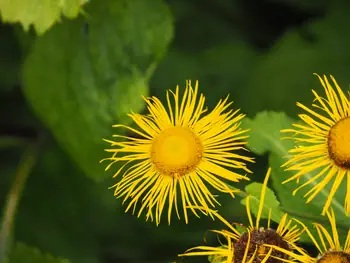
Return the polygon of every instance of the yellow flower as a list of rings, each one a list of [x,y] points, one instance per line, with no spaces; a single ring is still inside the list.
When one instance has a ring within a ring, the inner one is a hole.
[[[296,242],[298,241],[301,234],[304,230],[293,223],[286,213],[282,217],[276,230],[270,227],[270,218],[272,210],[270,210],[266,229],[260,225],[260,219],[263,211],[265,195],[267,187],[267,183],[271,172],[270,168],[267,173],[262,187],[257,216],[255,222],[253,222],[250,207],[250,196],[248,195],[246,199],[246,210],[250,225],[245,232],[241,233],[234,227],[230,224],[220,215],[214,211],[210,213],[220,219],[230,230],[212,230],[225,238],[227,243],[223,247],[200,246],[189,249],[185,253],[178,256],[212,256],[220,262],[225,263],[275,263],[288,260],[287,254],[266,246],[269,245],[274,245],[290,252],[297,248]]]
[[[139,137],[115,135],[116,141],[105,140],[111,144],[111,148],[105,151],[113,153],[112,157],[106,159],[111,161],[106,170],[117,162],[124,162],[123,166],[117,171],[114,177],[122,174],[122,179],[111,188],[115,188],[114,194],[117,198],[124,197],[123,202],[130,201],[126,209],[127,212],[132,206],[134,214],[138,202],[143,201],[138,213],[138,217],[146,210],[146,220],[155,218],[156,224],[160,223],[162,213],[168,203],[168,223],[170,224],[173,207],[175,207],[176,213],[179,219],[178,198],[182,205],[185,221],[188,222],[187,208],[193,206],[201,206],[207,212],[210,206],[220,205],[212,192],[208,189],[208,185],[221,192],[228,193],[233,196],[239,190],[233,190],[223,181],[237,182],[241,179],[250,180],[245,176],[230,170],[232,168],[242,170],[250,174],[245,162],[253,162],[253,159],[242,155],[237,151],[246,149],[244,148],[247,130],[240,130],[240,122],[246,115],[238,114],[239,110],[227,110],[232,103],[228,103],[228,98],[221,100],[211,112],[202,116],[208,109],[204,109],[205,98],[202,94],[198,97],[198,81],[193,90],[191,82],[187,81],[182,101],[179,96],[179,87],[176,88],[176,92],[166,91],[168,111],[157,97],[145,98],[149,114],[143,115],[133,113],[128,114],[140,129],[136,129],[122,125],[114,125],[114,127],[125,128]],[[196,210],[191,208],[192,212],[198,217]]]
[[[312,91],[315,97],[315,104],[312,104],[313,107],[321,110],[322,114],[315,111],[298,102],[297,105],[308,113],[299,115],[305,124],[304,125],[294,124],[295,129],[289,129],[281,131],[283,132],[293,132],[294,136],[289,138],[299,143],[298,147],[289,151],[291,158],[282,166],[287,166],[286,170],[298,172],[294,175],[282,183],[285,183],[295,179],[299,182],[300,177],[305,176],[307,181],[295,190],[293,194],[305,186],[311,184],[313,187],[306,193],[304,197],[308,197],[307,203],[311,201],[330,181],[335,179],[324,206],[322,213],[324,215],[329,207],[336,192],[343,179],[347,177],[347,191],[344,204],[346,214],[350,213],[350,120],[349,116],[350,110],[350,102],[341,89],[334,78],[331,76],[335,89],[331,85],[325,75],[323,79],[317,75],[321,83],[325,90],[326,98],[320,97],[313,89]],[[307,177],[309,172],[317,171],[313,177]]]
[[[350,263],[350,228],[348,231],[344,246],[342,247],[339,240],[336,223],[336,219],[333,211],[331,208],[331,212],[327,211],[326,213],[330,223],[332,232],[331,234],[320,224],[314,222],[314,226],[316,229],[318,234],[319,242],[317,242],[316,238],[312,235],[308,228],[305,225],[304,227],[308,235],[320,253],[317,257],[313,257],[309,255],[304,251],[300,249],[296,249],[299,253],[292,252],[281,249],[277,247],[271,246],[290,256],[291,259],[297,262],[306,263]]]

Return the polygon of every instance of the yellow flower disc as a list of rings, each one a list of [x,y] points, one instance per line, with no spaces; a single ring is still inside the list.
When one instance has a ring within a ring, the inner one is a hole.
[[[327,211],[332,205],[338,209],[342,209],[334,198],[341,185],[345,183],[347,189],[344,198],[344,207],[346,215],[350,214],[350,125],[350,100],[348,96],[340,87],[332,75],[330,77],[334,85],[332,85],[326,76],[321,77],[316,74],[324,89],[325,97],[321,97],[316,91],[312,91],[315,97],[312,107],[308,107],[298,102],[297,106],[303,109],[306,112],[298,115],[304,123],[293,124],[294,128],[282,131],[295,134],[289,138],[296,142],[296,146],[289,150],[289,159],[283,165],[287,171],[292,171],[293,175],[286,179],[283,183],[295,180],[299,182],[302,177],[306,180],[293,192],[293,195],[302,188],[307,187],[310,189],[303,195],[307,198],[306,203],[311,202],[315,197],[321,193],[326,197],[321,215],[325,215]]]
[[[203,147],[198,137],[189,129],[182,127],[171,127],[161,132],[153,142],[151,151],[152,161],[160,173],[177,178],[185,175],[194,170],[201,159],[203,154]]]
[[[321,258],[317,260],[317,263],[350,263],[350,254],[346,253],[342,251],[331,251],[326,253],[321,257]]]
[[[328,148],[329,154],[331,158],[338,166],[349,169],[350,167],[350,118],[348,117],[338,121],[330,130],[328,137]]]
[[[120,164],[113,177],[122,177],[112,187],[117,198],[123,198],[123,203],[128,203],[126,211],[132,210],[139,217],[146,210],[145,220],[155,220],[157,225],[160,223],[162,215],[167,214],[169,224],[174,213],[180,218],[180,205],[186,223],[188,223],[188,210],[198,217],[198,212],[208,215],[216,205],[220,205],[211,189],[234,196],[239,190],[229,186],[227,182],[235,183],[249,178],[239,172],[252,173],[247,167],[246,162],[253,162],[253,158],[243,155],[247,130],[241,129],[239,124],[245,115],[236,110],[229,108],[232,102],[228,102],[228,97],[219,101],[214,109],[209,112],[205,105],[205,96],[199,93],[197,81],[194,88],[188,80],[185,88],[181,97],[178,85],[175,91],[167,90],[165,103],[155,96],[144,98],[149,114],[130,113],[128,116],[133,120],[136,128],[118,124],[112,127],[128,129],[128,135],[122,134],[113,134],[113,140],[104,140],[112,146],[104,151],[111,153],[110,157],[103,159],[111,162],[105,169],[109,169],[116,163]],[[197,210],[193,207],[202,207]]]

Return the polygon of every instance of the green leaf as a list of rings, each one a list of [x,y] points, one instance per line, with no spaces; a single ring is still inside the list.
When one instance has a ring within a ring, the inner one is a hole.
[[[0,2],[0,16],[4,22],[17,23],[17,22],[21,23],[24,28],[27,32],[32,24],[38,34],[43,34],[49,29],[57,22],[61,20],[61,16],[63,15],[69,18],[74,18],[78,16],[80,10],[82,5],[88,1],[84,0],[72,0],[68,1],[52,0],[48,0],[44,1],[40,0],[4,0]]]
[[[251,129],[251,134],[248,140],[249,147],[254,153],[259,154],[263,154],[267,152],[273,152],[278,154],[285,157],[288,153],[288,149],[294,146],[291,141],[287,140],[282,141],[281,138],[284,135],[279,131],[282,129],[290,128],[293,122],[294,121],[285,114],[286,113],[280,112],[273,112],[265,111],[263,112],[259,112],[254,119],[245,118],[242,123],[242,129]]]
[[[297,123],[283,113],[269,112],[262,112],[257,114],[253,120],[248,118],[241,124],[245,128],[251,128],[251,133],[248,139],[248,148],[258,154],[262,154],[266,152],[270,152],[269,160],[269,164],[272,169],[271,175],[273,186],[281,204],[280,209],[285,212],[300,219],[304,222],[310,220],[314,222],[327,223],[327,219],[321,215],[322,208],[329,193],[329,188],[324,188],[316,198],[309,204],[305,203],[306,199],[302,196],[310,189],[308,188],[298,191],[293,197],[292,192],[301,184],[312,177],[314,173],[309,173],[301,178],[298,185],[295,181],[284,184],[281,183],[289,177],[293,175],[293,172],[285,171],[281,166],[287,159],[289,149],[293,148],[293,142],[290,140],[281,140],[281,134],[279,130],[292,127],[292,123]],[[346,228],[350,225],[344,213],[344,209],[340,200],[344,200],[337,197],[333,199],[332,206],[335,212],[339,226]]]
[[[269,112],[262,112],[257,114],[253,121],[248,118],[241,124],[245,128],[251,128],[251,133],[248,139],[248,148],[258,154],[262,154],[266,152],[270,152],[270,166],[272,166],[272,170],[271,177],[277,192],[284,207],[288,202],[288,207],[302,209],[305,207],[306,211],[309,211],[309,205],[305,203],[303,196],[307,190],[307,186],[305,190],[300,190],[293,198],[292,193],[297,186],[296,181],[282,184],[282,182],[294,173],[291,171],[284,171],[284,169],[280,167],[288,158],[288,150],[293,148],[294,144],[292,140],[281,139],[281,137],[286,135],[279,131],[286,128],[291,128],[293,123],[298,122],[294,120],[294,121],[283,113]],[[325,202],[325,200],[328,196],[329,192],[326,187],[312,203],[313,204],[317,204],[318,212],[316,215],[320,215],[321,211],[321,207]],[[342,218],[344,215],[343,207],[337,199],[334,199],[333,206],[340,215]],[[300,178],[300,184],[313,177],[313,173],[309,173]],[[294,205],[300,201],[301,206],[296,206]]]
[[[17,243],[10,253],[8,260],[8,263],[40,263],[69,263],[70,261],[66,259],[59,258],[55,258],[55,257],[48,253],[43,253],[39,250],[36,248],[30,247],[22,243]]]
[[[41,119],[51,130],[56,139],[91,178],[98,179],[103,175],[103,166],[98,163],[105,156],[103,150],[106,146],[102,139],[111,137],[113,131],[111,126],[117,123],[130,124],[130,119],[126,114],[131,111],[138,112],[145,107],[141,95],[148,96],[148,80],[157,64],[165,52],[172,37],[173,31],[171,15],[166,5],[160,0],[156,0],[151,2],[143,0],[130,1],[124,0],[111,0],[109,1],[92,1],[86,7],[92,19],[87,21],[82,18],[57,25],[34,43],[32,51],[29,55],[24,66],[24,92],[34,110]]]
[[[269,164],[272,169],[271,173],[273,185],[278,193],[278,197],[282,205],[280,209],[292,216],[302,221],[316,237],[317,233],[312,224],[314,222],[322,223],[330,232],[330,224],[327,217],[321,216],[322,208],[324,204],[326,196],[330,189],[325,190],[323,196],[322,194],[314,199],[310,204],[306,204],[303,196],[307,190],[303,191],[299,191],[296,195],[292,195],[293,190],[297,189],[297,185],[294,181],[283,185],[282,183],[288,176],[292,176],[294,173],[285,171],[280,167],[284,161],[280,157],[274,153],[271,153],[269,159]],[[333,206],[336,216],[338,232],[341,237],[341,239],[346,237],[347,232],[350,225],[348,218],[344,215],[344,210],[339,200],[343,200],[336,197],[333,202]],[[310,243],[312,241],[304,234],[301,239],[301,241]],[[300,181],[301,183],[305,181],[305,179]]]
[[[277,199],[274,192],[270,189],[267,187],[265,195],[265,198],[263,208],[261,215],[261,219],[262,218],[266,219],[269,218],[270,208],[271,210],[271,217],[270,217],[272,221],[279,223],[284,213],[280,210],[280,203]],[[251,213],[252,211],[255,216],[257,216],[259,208],[261,192],[262,192],[262,188],[263,184],[254,182],[252,183],[251,183],[245,187],[245,191],[249,196],[250,194],[250,207]],[[246,198],[245,198],[241,200],[241,205],[246,205]]]

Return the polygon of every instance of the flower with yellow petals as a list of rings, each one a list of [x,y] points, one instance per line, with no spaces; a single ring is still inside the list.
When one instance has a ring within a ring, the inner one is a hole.
[[[239,190],[233,190],[224,181],[237,182],[242,179],[249,180],[249,178],[230,169],[239,169],[250,174],[245,162],[253,162],[252,158],[241,155],[239,151],[244,149],[247,130],[240,130],[240,122],[246,115],[238,114],[239,110],[228,110],[232,102],[228,102],[228,98],[221,100],[211,112],[202,116],[208,110],[204,108],[205,98],[202,94],[198,95],[198,81],[193,89],[190,82],[188,81],[181,101],[178,86],[175,92],[167,91],[167,109],[157,97],[145,98],[149,115],[142,115],[133,113],[129,115],[139,128],[137,129],[122,125],[113,125],[117,128],[125,128],[138,136],[113,135],[116,141],[106,140],[112,147],[106,151],[112,153],[111,157],[105,158],[111,162],[107,167],[106,171],[115,163],[120,161],[123,165],[113,176],[122,175],[121,180],[111,188],[115,188],[114,195],[118,198],[123,197],[123,203],[129,200],[126,212],[133,206],[133,214],[140,200],[141,206],[138,211],[138,218],[146,209],[146,220],[155,218],[156,224],[160,223],[162,213],[167,205],[168,223],[170,224],[172,212],[174,207],[178,218],[180,218],[178,203],[182,204],[183,212],[186,223],[188,222],[188,208],[194,206],[204,207],[202,211],[208,212],[210,207],[214,207],[219,204],[208,185],[220,192],[227,193],[233,196]],[[194,208],[190,208],[197,217],[198,215]]]
[[[350,108],[350,103],[349,99],[340,88],[335,79],[331,75],[331,79],[335,87],[334,89],[325,75],[323,78],[317,75],[325,91],[326,98],[320,97],[313,89],[312,91],[315,97],[315,102],[312,106],[321,111],[318,112],[307,107],[300,103],[296,104],[308,113],[298,115],[305,124],[294,124],[294,129],[281,130],[284,132],[291,132],[295,135],[289,138],[299,143],[298,147],[290,150],[291,158],[282,166],[287,166],[286,170],[298,172],[282,183],[293,180],[297,180],[313,171],[317,171],[316,174],[296,189],[293,193],[294,194],[300,189],[311,184],[313,187],[303,196],[308,198],[306,202],[308,203],[318,195],[331,180],[335,179],[323,208],[322,214],[324,215],[330,205],[337,190],[344,179],[347,178],[347,188],[344,205],[346,214],[350,213]]]
[[[316,228],[318,235],[318,242],[316,239],[311,233],[308,228],[304,225],[306,232],[312,241],[319,252],[319,254],[316,258],[309,255],[304,251],[300,249],[295,250],[300,253],[298,253],[285,250],[278,247],[272,246],[276,249],[288,255],[293,261],[303,263],[350,263],[350,228],[348,231],[344,246],[341,245],[339,239],[336,223],[336,219],[333,211],[331,208],[331,212],[327,211],[326,213],[331,226],[332,233],[330,233],[320,224],[314,222],[314,227]]]
[[[202,246],[195,247],[178,256],[213,256],[218,262],[225,263],[269,263],[288,262],[289,258],[286,253],[267,246],[268,245],[274,245],[281,248],[286,251],[294,251],[297,247],[296,243],[304,230],[298,227],[298,224],[293,224],[292,219],[287,219],[288,215],[284,213],[276,230],[270,227],[271,208],[270,211],[266,229],[260,225],[260,219],[264,206],[264,202],[267,185],[267,183],[272,169],[268,169],[262,188],[257,216],[255,222],[253,222],[250,207],[250,196],[248,195],[246,199],[246,210],[250,225],[245,232],[241,233],[234,227],[230,224],[220,215],[213,210],[210,214],[220,219],[230,230],[214,230],[212,231],[224,237],[226,241],[225,245],[220,247]]]

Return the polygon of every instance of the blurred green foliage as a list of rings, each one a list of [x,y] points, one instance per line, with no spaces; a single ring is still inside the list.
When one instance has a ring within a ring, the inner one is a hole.
[[[29,247],[21,243],[17,243],[11,252],[9,256],[8,261],[9,263],[16,262],[38,263],[70,263],[70,261],[65,259],[61,259],[55,258],[51,255],[46,253],[46,254],[41,253],[38,249]]]
[[[213,108],[219,100],[229,94],[235,108],[241,108],[249,117],[243,121],[243,127],[251,129],[248,147],[258,161],[250,167],[254,172],[251,184],[244,183],[237,185],[253,196],[258,196],[268,166],[272,166],[272,171],[266,205],[274,208],[273,220],[277,223],[282,212],[287,212],[310,225],[311,221],[325,222],[325,218],[319,216],[325,195],[319,195],[312,204],[305,205],[304,190],[292,197],[295,183],[281,184],[289,175],[280,168],[288,149],[294,146],[290,141],[280,141],[280,129],[290,127],[299,111],[295,105],[296,100],[310,105],[313,99],[311,88],[321,92],[321,86],[312,73],[333,74],[344,90],[349,88],[350,57],[348,28],[350,7],[348,1],[234,0],[211,1],[145,0],[35,1],[17,0],[13,1],[0,1],[0,108],[0,204],[4,205],[16,173],[18,162],[28,143],[36,140],[38,134],[46,133],[47,139],[36,166],[30,175],[18,208],[13,235],[14,241],[26,243],[13,246],[8,259],[10,263],[24,262],[63,263],[67,261],[52,258],[45,253],[68,259],[71,263],[134,263],[164,263],[173,261],[182,262],[176,255],[191,247],[201,244],[208,229],[220,229],[224,225],[205,217],[198,219],[192,216],[188,225],[176,220],[170,227],[164,224],[158,227],[124,211],[121,200],[115,200],[109,187],[115,182],[98,161],[107,156],[102,152],[106,145],[101,138],[111,138],[113,131],[110,125],[118,123],[131,124],[126,113],[144,111],[142,96],[155,95],[165,100],[165,89],[174,89],[178,83],[183,89],[186,79],[199,80],[199,90],[205,94],[208,107]],[[218,198],[222,205],[219,212],[230,222],[248,223],[244,203],[240,197],[233,199],[221,193]],[[342,238],[349,227],[348,219],[341,211],[345,191],[339,191],[335,199],[335,210]],[[185,258],[185,262],[207,262],[206,258]],[[215,236],[209,236],[206,242],[219,245]],[[257,199],[253,199],[252,213],[256,213]],[[7,23],[20,21],[21,25]]]

